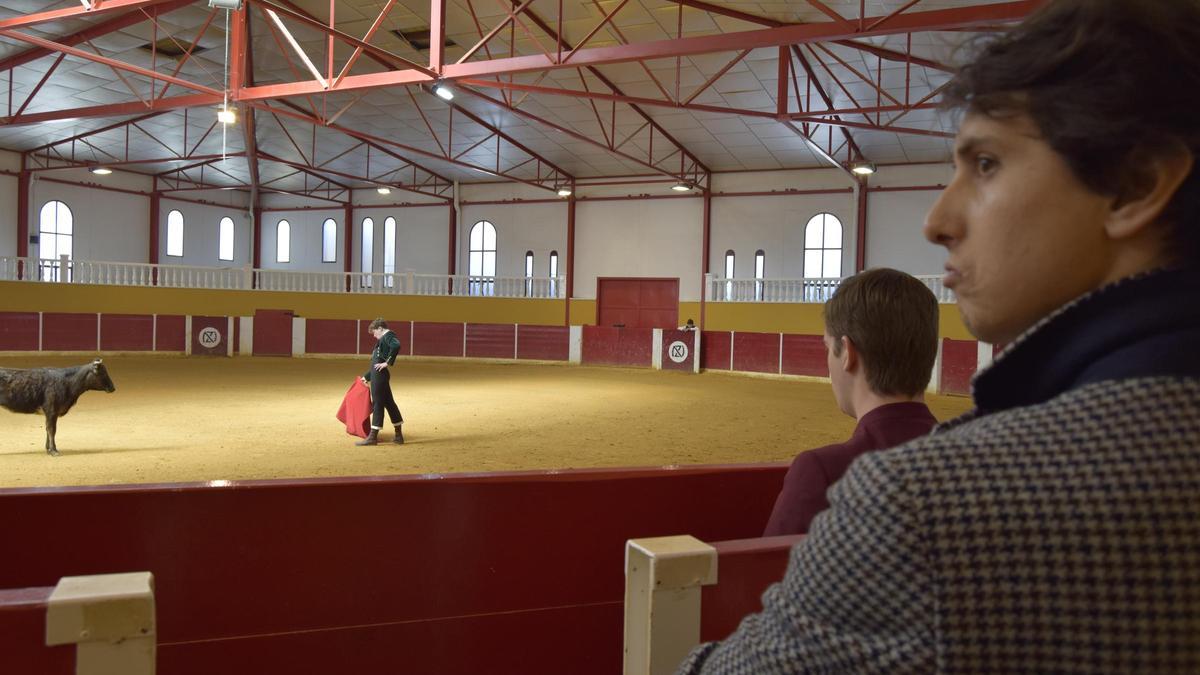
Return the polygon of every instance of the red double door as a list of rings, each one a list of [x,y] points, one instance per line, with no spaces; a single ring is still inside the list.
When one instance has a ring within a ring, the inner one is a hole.
[[[648,328],[676,328],[679,324],[679,280],[659,278],[598,278],[597,283],[597,325],[603,327]]]

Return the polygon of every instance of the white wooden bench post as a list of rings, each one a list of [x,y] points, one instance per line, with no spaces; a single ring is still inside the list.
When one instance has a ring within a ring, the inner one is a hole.
[[[155,607],[152,574],[148,572],[71,577],[63,577],[49,597],[46,616],[46,644],[50,646],[76,644],[76,675],[154,675],[156,647]]]
[[[689,535],[628,540],[626,548],[626,573],[624,647],[624,675],[670,675],[700,640],[701,586],[714,584],[717,580],[717,554],[714,548]]]

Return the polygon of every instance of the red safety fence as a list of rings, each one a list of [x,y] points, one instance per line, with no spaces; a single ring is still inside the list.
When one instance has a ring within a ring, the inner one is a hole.
[[[45,647],[47,602],[55,586],[0,590],[0,640],[5,646],[0,652],[0,663],[3,673],[49,675],[72,675],[75,671],[75,645]]]
[[[154,573],[158,613],[159,671],[165,675],[218,672],[230,675],[270,672],[604,673],[618,672],[622,658],[623,551],[626,539],[690,532],[707,541],[742,539],[760,533],[783,481],[786,464],[763,465],[245,482],[210,484],[0,490],[0,512],[22,515],[0,520],[0,541],[6,541],[0,588],[47,586],[66,576],[145,570]],[[0,654],[40,654],[49,650],[0,630]],[[55,672],[36,664],[16,672]]]
[[[791,548],[802,539],[804,534],[715,542],[709,542],[718,552],[718,583],[701,588],[701,641],[707,642],[724,639],[734,631],[746,615],[762,611],[761,596],[770,585],[781,580],[786,569]]]

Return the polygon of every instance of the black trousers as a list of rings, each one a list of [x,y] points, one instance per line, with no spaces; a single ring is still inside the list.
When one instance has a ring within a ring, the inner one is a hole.
[[[373,408],[371,422],[372,428],[382,428],[385,407],[393,425],[402,423],[403,419],[400,411],[394,399],[390,385],[390,374],[389,369],[386,368],[372,372],[370,385]]]

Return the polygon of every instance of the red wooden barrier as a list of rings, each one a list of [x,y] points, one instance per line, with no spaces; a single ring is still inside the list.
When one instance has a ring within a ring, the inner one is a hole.
[[[710,542],[718,554],[718,584],[703,587],[701,593],[701,641],[705,642],[724,639],[734,631],[746,615],[762,611],[761,596],[768,586],[782,579],[787,566],[791,548],[802,539],[804,535],[783,536],[716,542]]]
[[[6,647],[0,651],[0,662],[4,673],[48,675],[74,675],[76,645],[46,646],[46,614],[47,602],[55,586],[44,587],[0,590],[0,639]]]
[[[153,350],[154,334],[154,317],[150,315],[102,314],[100,320],[100,350],[105,351],[149,351]]]
[[[945,338],[942,345],[941,380],[940,393],[970,395],[970,382],[978,363],[978,349],[976,341],[968,340],[957,340]]]
[[[780,367],[780,334],[774,333],[735,332],[733,339],[733,370],[740,371],[772,373],[779,373]]]
[[[46,351],[85,351],[94,352],[98,350],[98,338],[97,334],[98,322],[97,315],[93,313],[51,313],[47,312],[42,314],[42,349]]]
[[[412,322],[412,355],[463,357],[464,353],[464,325],[460,323]]]
[[[621,661],[624,541],[689,531],[709,542],[741,538],[760,532],[782,483],[786,464],[742,466],[411,477],[173,485],[0,490],[0,512],[23,515],[0,520],[0,540],[8,543],[0,570],[0,589],[47,585],[63,576],[145,569],[155,574],[161,674],[221,673],[230,675],[269,672],[605,673],[618,672]],[[0,655],[20,647],[0,631]]]
[[[0,312],[0,351],[37,351],[39,347],[39,314],[35,312]]]
[[[229,352],[229,342],[232,338],[228,326],[228,317],[222,316],[192,316],[191,321],[191,354],[198,356],[226,356]],[[289,355],[290,353],[290,330],[289,332]]]
[[[292,321],[294,314],[292,310],[259,309],[255,311],[253,326],[253,356],[292,356]]]
[[[466,324],[466,333],[465,356],[472,357],[513,359],[516,353],[515,349],[516,329],[515,324]]]
[[[551,326],[519,325],[517,339],[518,359],[532,359],[565,361],[569,360],[570,340],[570,332],[568,327],[562,326]]]
[[[701,365],[702,369],[725,370],[730,370],[732,346],[732,334],[727,331],[703,331],[701,337]]]
[[[783,374],[822,377],[829,377],[825,346],[821,336],[783,334],[782,370]]]
[[[305,319],[305,352],[317,354],[358,354],[358,322],[354,320],[334,319]]]
[[[181,315],[156,315],[156,351],[184,352],[186,348],[186,317]]]
[[[582,363],[586,365],[612,365],[648,367],[652,364],[653,341],[653,328],[618,328],[603,326],[582,326]]]

